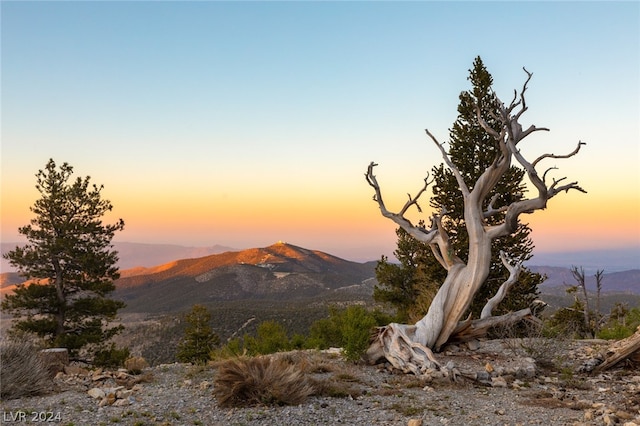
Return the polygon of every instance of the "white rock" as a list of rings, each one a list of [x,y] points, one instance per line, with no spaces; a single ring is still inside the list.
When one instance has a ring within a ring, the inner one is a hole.
[[[116,406],[126,406],[130,405],[130,401],[127,399],[118,399],[111,405]]]
[[[505,379],[503,377],[499,376],[497,377],[492,377],[491,380],[492,384],[491,382],[492,387],[507,387],[507,383]]]
[[[103,398],[107,395],[106,394],[102,389],[98,388],[92,388],[86,393],[90,394],[88,395],[95,399]]]
[[[125,398],[127,398],[132,395],[133,391],[134,390],[128,389],[121,389],[116,392],[116,397],[120,399]]]
[[[467,342],[467,345],[470,350],[475,351],[479,349],[480,347],[481,346],[479,341],[474,339]]]

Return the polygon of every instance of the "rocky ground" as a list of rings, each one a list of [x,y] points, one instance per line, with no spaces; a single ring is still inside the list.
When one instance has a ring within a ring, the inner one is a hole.
[[[54,379],[55,387],[49,395],[2,401],[2,424],[58,422],[63,425],[332,425],[625,425],[640,425],[640,371],[632,365],[619,366],[602,374],[579,372],[582,365],[604,346],[598,342],[571,342],[562,347],[555,341],[494,340],[478,342],[460,347],[452,346],[437,356],[443,365],[449,365],[447,376],[435,374],[428,378],[420,378],[394,371],[387,365],[368,366],[346,363],[337,354],[310,352],[297,356],[307,364],[323,367],[308,370],[317,378],[343,390],[332,395],[312,396],[297,406],[278,406],[262,405],[238,408],[221,408],[213,394],[217,365],[198,367],[185,364],[167,364],[145,369],[135,376],[126,372],[92,371],[71,367]]]

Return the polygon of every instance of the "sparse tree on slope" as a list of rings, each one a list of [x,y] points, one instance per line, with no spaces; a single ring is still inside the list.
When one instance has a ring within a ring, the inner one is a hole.
[[[211,317],[211,312],[203,305],[195,304],[185,318],[187,325],[183,341],[178,345],[177,360],[184,362],[190,362],[203,363],[211,359],[211,352],[220,342],[218,335],[214,333],[210,325]]]
[[[1,304],[3,309],[18,316],[13,329],[35,334],[46,339],[51,345],[65,347],[73,354],[86,345],[100,345],[120,331],[122,327],[108,327],[108,321],[114,319],[118,309],[124,307],[124,303],[106,297],[115,290],[113,281],[119,277],[116,265],[118,258],[111,244],[114,233],[123,229],[124,223],[121,218],[115,224],[107,225],[102,224],[102,216],[113,208],[111,203],[101,197],[102,186],[90,185],[90,176],[69,182],[74,169],[66,163],[58,168],[53,160],[49,160],[45,169],[38,171],[36,187],[41,196],[30,209],[35,215],[30,224],[20,228],[19,232],[27,238],[28,242],[25,246],[16,248],[3,256],[30,282],[17,286],[13,294],[7,295]]]
[[[524,130],[519,121],[527,109],[525,93],[532,75],[525,70],[527,77],[520,93],[516,92],[511,102],[506,106],[490,91],[491,98],[485,103],[476,101],[471,105],[481,129],[488,135],[485,144],[477,147],[478,151],[488,150],[492,154],[486,166],[475,176],[465,174],[452,159],[454,155],[426,129],[427,136],[434,142],[456,183],[463,206],[464,229],[468,238],[466,257],[462,257],[453,247],[447,216],[448,212],[446,203],[437,203],[444,208],[432,216],[430,228],[414,224],[404,216],[411,206],[419,207],[418,200],[432,182],[427,177],[417,195],[410,198],[398,212],[388,210],[383,200],[381,188],[374,173],[375,162],[370,164],[365,175],[375,192],[374,198],[383,216],[389,218],[413,237],[431,247],[434,256],[442,268],[446,269],[446,277],[434,298],[425,316],[413,325],[391,324],[381,330],[368,352],[368,358],[385,357],[394,365],[403,370],[418,373],[437,364],[431,350],[438,350],[454,336],[472,336],[487,330],[489,326],[530,316],[531,312],[528,308],[500,317],[492,317],[493,308],[505,297],[505,291],[516,281],[522,267],[522,259],[512,260],[507,252],[500,252],[501,262],[509,272],[509,276],[485,306],[480,320],[461,322],[490,273],[494,240],[511,236],[521,230],[519,219],[522,214],[546,208],[548,201],[559,193],[573,189],[585,192],[576,182],[565,182],[565,178],[551,179],[546,171],[540,173],[537,169],[543,160],[573,157],[584,143],[579,142],[574,151],[566,155],[544,154],[532,161],[525,159],[518,145],[532,133],[548,129],[532,125]],[[537,193],[531,198],[518,197],[510,199],[508,194],[494,193],[502,178],[512,172],[512,165],[520,166]]]

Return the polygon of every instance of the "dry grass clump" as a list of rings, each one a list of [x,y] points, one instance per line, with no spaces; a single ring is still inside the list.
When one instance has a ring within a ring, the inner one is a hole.
[[[144,369],[149,367],[148,362],[142,357],[133,356],[125,360],[124,365],[128,372],[136,375],[141,373]]]
[[[339,398],[362,396],[359,378],[345,370],[343,361],[339,359],[331,360],[329,355],[314,351],[292,351],[251,358],[239,358],[216,362],[211,365],[218,370],[214,382],[214,394],[221,406],[243,406],[258,404],[296,405],[301,403],[311,396],[325,396]]]
[[[51,389],[52,384],[47,367],[40,356],[38,349],[28,342],[2,342],[0,345],[0,398],[5,399],[14,399],[26,396],[34,396],[43,394]]]
[[[261,356],[253,358],[241,358],[228,360],[219,365],[214,384],[214,394],[221,406],[241,406],[257,404],[298,405],[304,401],[316,391],[300,365],[290,362],[285,358]]]

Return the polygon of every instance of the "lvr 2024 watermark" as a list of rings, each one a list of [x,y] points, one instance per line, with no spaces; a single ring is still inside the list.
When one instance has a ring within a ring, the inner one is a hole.
[[[25,422],[36,423],[59,422],[62,420],[60,412],[46,411],[34,411],[28,412],[19,410],[17,411],[2,411],[2,417],[3,423],[9,423],[13,422],[18,423],[27,423]]]

